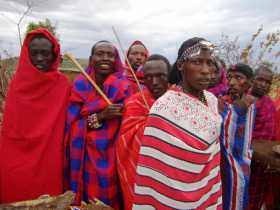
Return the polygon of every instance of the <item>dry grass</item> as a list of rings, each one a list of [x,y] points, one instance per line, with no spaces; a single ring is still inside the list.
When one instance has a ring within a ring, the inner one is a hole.
[[[279,88],[280,88],[280,75],[275,75],[273,79],[272,85],[270,91],[269,95],[274,99],[277,97],[277,93]]]

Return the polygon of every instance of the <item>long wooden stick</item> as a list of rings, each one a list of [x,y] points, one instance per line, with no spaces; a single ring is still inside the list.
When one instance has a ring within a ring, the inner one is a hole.
[[[93,86],[96,90],[103,98],[109,105],[113,103],[109,100],[109,99],[103,92],[95,82],[96,81],[93,81],[91,77],[86,73],[82,67],[78,62],[71,54],[67,53],[65,53],[64,56],[70,60],[79,70],[88,80]]]
[[[149,111],[150,108],[147,102],[145,95],[144,95],[142,90],[138,79],[134,71],[131,66],[131,65],[123,48],[120,40],[114,27],[112,25],[112,29],[118,43],[120,47],[122,53],[124,57],[126,62],[127,62],[128,66],[129,69],[132,74],[133,77],[136,82],[138,88],[145,104],[145,105]]]

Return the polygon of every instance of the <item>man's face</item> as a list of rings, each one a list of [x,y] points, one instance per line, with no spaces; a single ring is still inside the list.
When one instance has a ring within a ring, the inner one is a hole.
[[[205,52],[201,52],[201,54],[189,59],[188,60],[178,64],[178,69],[182,72],[183,82],[184,82],[183,87],[195,92],[197,91],[201,91],[207,89],[208,89],[210,83],[211,75],[211,70],[215,67],[213,58],[210,53],[210,52],[206,51]]]
[[[164,61],[160,60],[152,60],[145,63],[143,68],[144,74],[144,81],[146,86],[150,91],[155,98],[158,98],[163,95],[166,91],[168,87],[168,67],[166,63]]]
[[[45,71],[43,72],[49,71],[55,59],[55,55],[53,51],[53,45],[48,39],[43,37],[38,38],[34,37],[36,38],[32,39],[29,45],[29,55],[32,65],[41,71]]]
[[[240,99],[245,92],[249,89],[250,85],[250,81],[247,77],[247,76],[240,72],[236,71],[229,71],[227,75],[229,89],[228,90],[229,95],[233,100]]]
[[[134,71],[136,71],[140,66],[144,64],[147,58],[146,57],[146,50],[144,46],[140,45],[134,45],[130,48],[128,56],[128,60]]]
[[[91,62],[93,66],[93,67],[98,74],[104,75],[108,75],[114,72],[115,71],[114,68],[115,59],[116,53],[115,55],[115,50],[114,46],[110,43],[103,42],[99,42],[95,47],[93,55],[91,57]]]
[[[273,75],[272,73],[264,70],[260,70],[256,76],[255,77],[253,81],[252,90],[252,95],[256,96],[257,97],[261,97],[269,93],[270,87],[272,83]]]

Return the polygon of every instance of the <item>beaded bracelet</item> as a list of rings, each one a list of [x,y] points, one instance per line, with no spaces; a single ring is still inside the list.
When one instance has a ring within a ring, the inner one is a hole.
[[[94,113],[88,116],[88,124],[89,126],[94,128],[96,129],[101,127],[102,125],[102,123],[99,123],[97,116],[97,115],[98,114]]]

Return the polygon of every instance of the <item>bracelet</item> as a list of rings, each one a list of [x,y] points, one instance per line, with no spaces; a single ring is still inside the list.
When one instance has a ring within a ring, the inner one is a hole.
[[[101,127],[102,125],[102,123],[99,123],[97,116],[97,115],[98,114],[94,113],[90,115],[89,115],[88,119],[88,123],[90,127],[92,127],[96,129]]]

